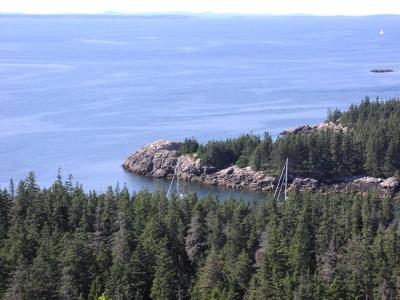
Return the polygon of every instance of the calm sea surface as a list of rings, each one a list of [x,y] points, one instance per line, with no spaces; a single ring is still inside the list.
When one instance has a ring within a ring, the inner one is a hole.
[[[368,71],[375,68],[390,68],[400,70],[400,17],[367,17],[128,17],[107,16],[101,17],[41,17],[0,15],[0,187],[7,186],[10,178],[17,180],[25,177],[30,170],[35,170],[40,185],[47,186],[54,181],[59,167],[65,177],[70,173],[88,189],[104,190],[109,185],[126,183],[131,190],[161,188],[169,183],[124,173],[120,166],[123,160],[138,147],[157,139],[179,140],[193,136],[203,142],[209,139],[221,139],[249,132],[261,134],[267,129],[275,136],[284,129],[306,123],[313,124],[323,120],[329,107],[345,108],[352,103],[357,103],[365,96],[388,98],[400,96],[400,73],[374,74]],[[227,196],[228,190],[190,184],[189,189],[203,194],[214,190],[222,197]],[[264,197],[254,193],[238,193],[244,197]],[[382,28],[385,33],[382,37],[379,33]]]

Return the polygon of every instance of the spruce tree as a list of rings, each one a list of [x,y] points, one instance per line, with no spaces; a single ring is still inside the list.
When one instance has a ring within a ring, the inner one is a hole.
[[[170,255],[168,249],[167,240],[163,239],[160,243],[160,248],[156,258],[155,270],[154,277],[151,289],[151,298],[157,300],[174,299],[178,296],[179,287],[177,279],[177,273],[176,268]]]

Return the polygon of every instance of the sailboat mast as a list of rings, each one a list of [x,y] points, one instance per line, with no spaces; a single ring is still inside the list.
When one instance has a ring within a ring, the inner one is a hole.
[[[274,198],[278,201],[279,201],[282,190],[283,188],[284,190],[284,200],[287,200],[288,196],[288,166],[289,162],[288,158],[287,158],[284,164],[274,193]]]
[[[175,173],[174,173],[171,181],[169,187],[167,194],[167,198],[169,198],[169,197],[173,183],[175,175]]]
[[[274,193],[274,197],[278,196],[277,197],[278,200],[279,198],[279,196],[283,183],[285,171],[285,165],[284,165],[281,172],[276,188]]]
[[[288,158],[286,159],[285,170],[286,168],[285,173],[285,200],[287,200],[287,195],[288,179]]]
[[[176,177],[177,177],[176,192],[178,196],[180,194],[179,189],[179,178],[178,173]]]

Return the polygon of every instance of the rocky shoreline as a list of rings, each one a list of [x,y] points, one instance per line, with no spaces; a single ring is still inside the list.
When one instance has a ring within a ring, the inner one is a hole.
[[[254,171],[249,167],[241,168],[237,166],[232,166],[218,171],[214,167],[205,165],[193,155],[181,155],[180,150],[182,143],[164,140],[159,140],[145,146],[130,155],[123,163],[122,167],[127,171],[139,175],[171,179],[175,172],[181,180],[194,182],[198,182],[210,185],[216,185],[243,190],[267,192],[273,191],[277,183],[278,178],[267,174],[261,171]],[[384,179],[365,176],[353,176],[349,177],[342,177],[330,178],[329,180],[321,181],[311,178],[296,177],[290,179],[289,190],[312,191],[320,191],[324,192],[333,191],[355,191],[364,192],[374,188],[385,194],[393,194],[399,191],[400,187],[400,183],[398,179],[392,177]]]

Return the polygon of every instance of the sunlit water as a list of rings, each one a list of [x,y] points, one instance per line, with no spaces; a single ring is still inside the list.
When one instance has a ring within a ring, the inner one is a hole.
[[[1,15],[0,20],[0,186],[6,186],[10,178],[21,179],[31,170],[35,171],[40,185],[47,186],[53,181],[59,167],[65,176],[70,173],[88,189],[104,190],[108,185],[125,184],[132,190],[157,188],[161,182],[125,173],[120,166],[124,159],[137,148],[156,139],[180,140],[193,135],[201,141],[226,138],[249,132],[261,134],[267,129],[275,136],[284,129],[306,123],[313,124],[323,120],[329,107],[345,108],[352,103],[357,103],[365,96],[396,97],[400,95],[400,73],[375,74],[368,71],[377,68],[400,69],[400,17],[227,17],[221,18],[199,17],[52,17],[9,16]],[[194,185],[187,187],[202,194],[216,190],[224,198],[230,190]],[[238,193],[245,198],[259,198],[265,195],[253,193]],[[379,33],[382,28],[385,33],[382,37]]]

